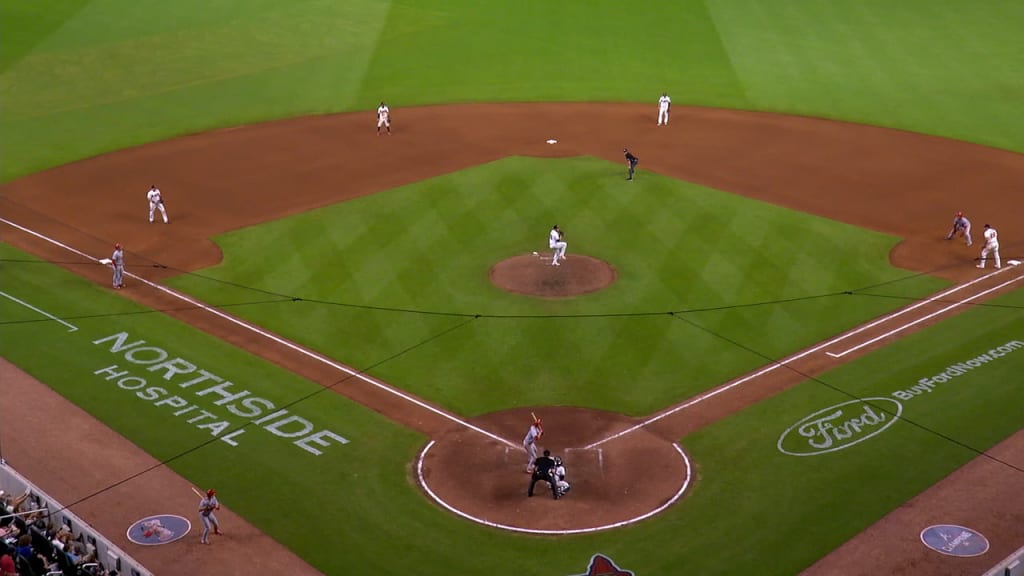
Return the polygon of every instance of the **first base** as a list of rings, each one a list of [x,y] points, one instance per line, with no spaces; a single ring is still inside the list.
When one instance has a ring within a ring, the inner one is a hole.
[[[107,258],[103,258],[98,261],[99,263],[104,265],[108,265],[112,263],[112,260]]]
[[[539,253],[535,251],[531,253],[533,254],[532,255],[536,256],[540,254]]]
[[[546,143],[550,144],[554,144],[558,142],[557,141],[556,139],[550,139],[546,140]]]

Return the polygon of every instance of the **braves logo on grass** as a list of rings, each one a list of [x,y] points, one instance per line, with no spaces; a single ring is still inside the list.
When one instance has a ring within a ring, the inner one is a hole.
[[[612,560],[605,556],[600,554],[595,554],[591,559],[587,573],[576,575],[573,576],[635,576],[632,571],[619,569]]]
[[[820,410],[801,420],[782,433],[777,444],[778,449],[785,454],[797,456],[810,456],[841,450],[857,444],[879,434],[896,422],[902,412],[902,403],[890,398],[873,397],[849,401]]]

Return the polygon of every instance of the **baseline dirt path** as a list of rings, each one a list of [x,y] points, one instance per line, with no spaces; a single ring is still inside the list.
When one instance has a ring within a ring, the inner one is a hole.
[[[217,513],[225,531],[210,547],[199,544],[200,525],[197,514],[185,513],[196,509],[197,499],[191,492],[192,484],[168,468],[161,466],[74,506],[69,510],[87,521],[123,550],[158,575],[182,574],[230,576],[252,576],[252,565],[238,560],[259,557],[263,573],[303,576],[320,574],[292,552],[225,507]],[[155,466],[159,462],[138,447],[15,366],[0,357],[0,435],[4,440],[4,456],[8,464],[66,505]],[[165,546],[139,546],[128,541],[126,533],[128,526],[139,519],[178,510],[192,522],[192,531],[182,540]]]
[[[979,249],[941,240],[956,209],[966,210],[977,231],[985,220],[1001,228],[1003,258],[1024,254],[1024,240],[1006,226],[1024,220],[1024,206],[1017,188],[1024,179],[1024,156],[970,144],[853,124],[758,113],[678,107],[670,128],[656,128],[650,106],[590,104],[491,105],[428,107],[396,111],[394,137],[377,137],[366,114],[302,118],[185,137],[101,156],[23,178],[0,188],[0,215],[95,256],[106,256],[114,240],[127,245],[132,270],[155,282],[178,270],[193,270],[216,263],[221,255],[209,238],[217,233],[274,219],[515,154],[558,157],[586,154],[620,162],[624,144],[643,158],[641,168],[907,238],[890,255],[896,265],[965,283],[983,278],[950,298],[907,311],[896,324],[882,323],[851,336],[847,343],[861,348],[834,358],[823,351],[792,359],[799,372],[813,375],[965,308],[958,306],[886,336],[901,323],[910,324],[974,293],[986,299],[1020,284],[998,285],[1022,273],[1014,268],[986,278],[970,264]],[[183,303],[167,293],[134,283],[123,294],[161,310],[325,385],[339,381],[338,370],[299,351],[274,344],[264,336],[202,310],[181,310]],[[668,441],[799,382],[792,369],[773,369],[747,384],[734,386],[691,408],[670,409],[642,430]],[[444,437],[464,434],[458,420],[424,403],[418,406],[374,383],[353,378],[334,389],[440,441],[433,458],[441,458]],[[0,225],[0,238],[106,285],[110,271],[9,226]],[[144,192],[154,182],[165,191],[172,225],[146,223]],[[892,573],[909,551],[896,545],[889,556],[885,542],[873,542],[876,573]],[[934,574],[957,574],[947,558],[923,558]],[[920,497],[942,510],[945,495],[941,484]],[[605,436],[643,423],[609,418]],[[987,536],[1018,541],[1024,536],[1021,524]],[[46,478],[32,478],[46,488]],[[144,262],[166,266],[143,268]],[[602,441],[597,435],[580,441]]]

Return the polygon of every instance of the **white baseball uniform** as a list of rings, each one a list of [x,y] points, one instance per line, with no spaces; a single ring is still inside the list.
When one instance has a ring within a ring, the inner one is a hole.
[[[113,287],[117,289],[123,288],[124,260],[123,251],[121,247],[116,247],[111,257],[111,264],[113,271]]]
[[[200,500],[198,508],[200,518],[204,528],[201,538],[201,543],[209,544],[208,538],[211,526],[214,530],[216,534],[220,532],[218,520],[213,512],[217,509],[219,503],[215,495],[210,495]]]
[[[154,213],[158,208],[161,213],[164,224],[168,223],[168,217],[162,199],[160,190],[154,185],[147,193],[147,198],[149,202],[149,206],[148,219],[151,224],[154,220]]]
[[[990,253],[993,254],[995,262],[995,269],[1001,268],[1001,262],[999,250],[998,233],[995,229],[986,225],[984,235],[986,243],[981,252],[981,260],[977,267],[980,268],[985,268],[987,259]]]
[[[382,102],[377,111],[377,131],[379,136],[381,127],[386,127],[389,135],[391,131],[390,126],[390,111],[388,106]]]
[[[533,466],[537,456],[537,450],[536,441],[541,437],[543,432],[539,425],[533,423],[524,437],[523,444],[527,454],[527,466],[526,470],[529,474],[533,472]]]
[[[559,266],[559,260],[564,260],[567,246],[567,243],[562,240],[563,235],[558,226],[552,228],[549,234],[549,246],[553,251],[553,255],[552,266]]]
[[[669,122],[669,116],[671,103],[671,99],[667,94],[663,94],[659,99],[658,103],[659,107],[658,118],[658,124],[660,127],[663,123],[666,127]]]

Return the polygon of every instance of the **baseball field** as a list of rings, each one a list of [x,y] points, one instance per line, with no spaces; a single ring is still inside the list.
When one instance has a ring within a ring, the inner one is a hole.
[[[93,0],[0,3],[0,344],[0,456],[158,574],[351,574],[531,574],[561,576],[615,574],[981,574],[1024,544],[1024,265],[1024,39],[1024,6],[1010,2],[849,2],[727,1],[518,3],[234,0],[162,3]],[[135,546],[126,537],[127,526],[150,514],[181,514],[198,524],[192,487],[217,488],[225,535],[202,547],[197,533],[165,546]],[[543,489],[528,499],[522,439],[535,414],[543,420],[542,446],[565,460],[572,491],[556,501]],[[934,525],[966,526],[985,537],[986,547],[936,551],[925,545],[923,531]],[[985,223],[998,230],[1002,267],[977,268]],[[126,288],[113,291],[107,259],[116,241],[126,247]],[[162,189],[170,224],[148,222],[145,192],[154,183]],[[568,258],[553,267],[546,234],[557,223],[565,232]],[[972,219],[973,244],[946,236],[958,210]],[[375,109],[384,100],[391,107],[393,135],[377,134]],[[672,96],[671,122],[657,126],[657,98]],[[641,158],[637,178],[627,182],[624,146]]]

